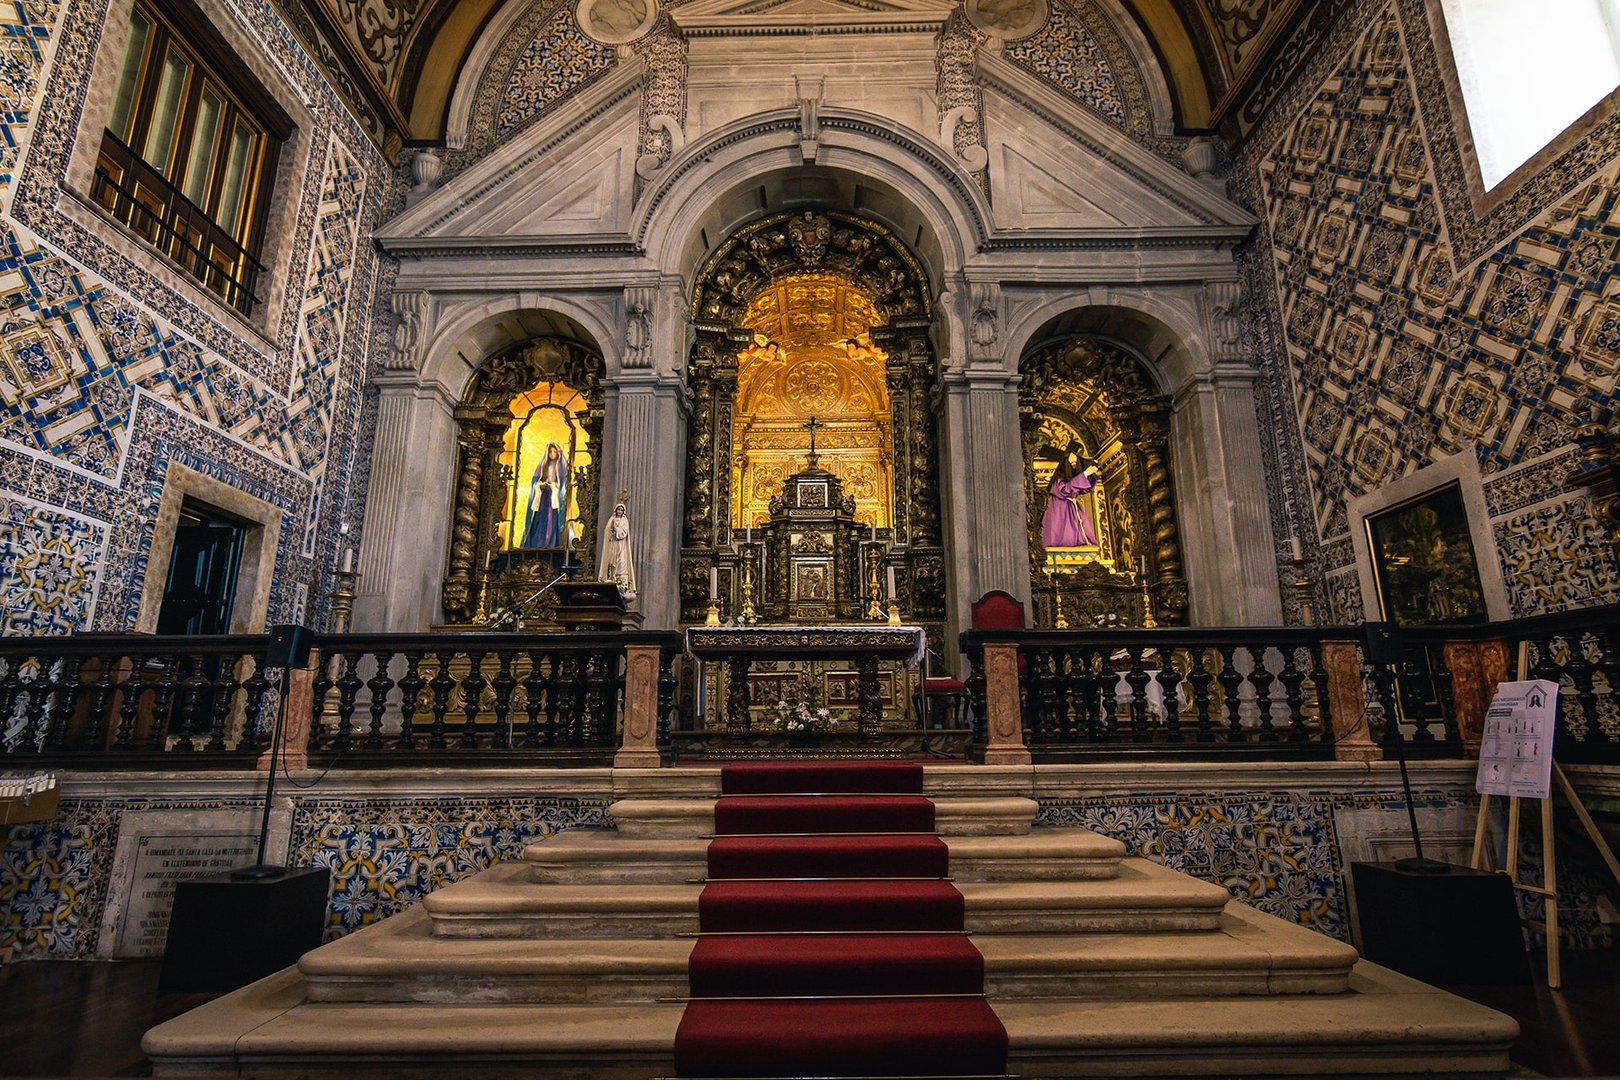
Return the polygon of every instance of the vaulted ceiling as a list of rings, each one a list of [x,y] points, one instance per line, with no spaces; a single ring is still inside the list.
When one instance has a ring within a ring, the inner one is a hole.
[[[456,80],[482,28],[500,5],[526,0],[285,0],[294,23],[309,46],[323,59],[352,105],[365,115],[376,139],[387,147],[406,142],[433,142],[443,138],[445,111]],[[1186,132],[1229,127],[1247,97],[1276,79],[1270,60],[1281,52],[1298,53],[1304,25],[1315,22],[1316,9],[1341,6],[1334,0],[1120,0],[1154,48],[1173,95],[1178,125]],[[1237,134],[1250,126],[1238,120]]]

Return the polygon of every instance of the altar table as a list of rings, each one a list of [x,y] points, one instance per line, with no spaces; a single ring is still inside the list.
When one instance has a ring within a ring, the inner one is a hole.
[[[729,733],[741,734],[750,731],[748,671],[753,660],[798,660],[809,661],[853,658],[857,675],[857,732],[866,738],[878,736],[882,707],[878,668],[882,660],[902,660],[914,667],[922,662],[926,646],[926,634],[921,626],[855,625],[692,626],[686,630],[685,650],[699,661],[724,661],[729,665],[725,722]]]

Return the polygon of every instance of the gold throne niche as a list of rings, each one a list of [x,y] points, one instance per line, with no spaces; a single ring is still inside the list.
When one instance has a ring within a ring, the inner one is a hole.
[[[800,274],[775,282],[752,302],[741,324],[754,332],[753,341],[739,353],[732,453],[733,485],[732,525],[735,530],[761,527],[770,517],[770,501],[783,493],[785,480],[804,468],[809,441],[805,421],[813,415],[819,423],[816,445],[821,467],[836,475],[856,504],[855,519],[884,530],[893,520],[893,464],[890,403],[886,377],[887,354],[873,345],[867,332],[881,320],[871,301],[842,277],[828,274]]]

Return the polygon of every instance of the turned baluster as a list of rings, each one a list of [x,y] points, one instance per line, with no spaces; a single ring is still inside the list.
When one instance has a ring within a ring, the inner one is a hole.
[[[612,677],[617,667],[617,655],[605,650],[588,653],[586,708],[584,739],[586,745],[614,745],[614,720],[612,704],[617,695],[608,691],[616,680]]]
[[[273,687],[265,672],[265,668],[260,657],[254,655],[250,660],[252,670],[248,678],[243,681],[244,701],[243,729],[235,750],[241,753],[257,755],[261,749],[261,733],[266,726],[261,722],[265,714],[266,699]],[[268,744],[267,738],[263,741]]]
[[[320,741],[323,736],[322,719],[326,713],[326,697],[336,682],[331,671],[342,661],[338,653],[329,656],[323,655],[311,685],[312,711],[307,740],[307,750],[312,753],[320,751]]]
[[[1335,739],[1335,734],[1329,686],[1329,676],[1322,662],[1322,651],[1320,642],[1313,642],[1309,649],[1311,664],[1311,679],[1317,708],[1320,737],[1324,742],[1332,743]]]
[[[1197,646],[1189,648],[1190,668],[1185,681],[1190,684],[1192,701],[1196,718],[1197,742],[1208,743],[1215,741],[1215,730],[1210,708],[1210,687],[1215,678],[1205,665],[1206,649]]]
[[[178,752],[190,752],[196,749],[192,735],[202,703],[202,696],[209,682],[202,676],[203,656],[193,655],[176,663],[184,664],[187,673],[177,686],[179,702],[177,727],[179,736],[172,749]]]
[[[430,749],[441,750],[448,747],[446,732],[446,720],[452,693],[456,686],[456,681],[449,672],[455,654],[455,650],[441,650],[436,653],[437,670],[428,684],[432,692],[432,716],[427,745]]]
[[[1226,741],[1233,743],[1246,742],[1246,733],[1242,723],[1241,700],[1241,689],[1245,679],[1237,668],[1235,660],[1237,646],[1218,646],[1217,650],[1221,658],[1221,669],[1215,680],[1221,685],[1226,719]]]
[[[346,752],[352,746],[353,719],[359,690],[364,684],[358,675],[358,668],[363,652],[358,650],[347,650],[340,654],[341,672],[335,683],[338,693],[338,721],[333,745],[338,752]]]
[[[172,718],[171,713],[175,693],[179,685],[175,678],[179,661],[177,657],[166,657],[158,661],[158,675],[153,684],[153,693],[147,749],[160,752],[165,748]]]
[[[532,651],[529,655],[530,665],[529,670],[522,682],[527,716],[522,743],[524,748],[534,748],[542,745],[541,712],[546,706],[550,696],[546,672],[552,661],[548,654]]]
[[[132,750],[139,715],[141,698],[145,695],[147,688],[142,675],[142,664],[139,659],[132,657],[119,657],[113,662],[128,664],[125,677],[118,682],[118,689],[121,699],[118,724],[114,733],[113,748],[117,750]]]
[[[564,698],[571,681],[570,667],[574,662],[574,653],[551,652],[548,656],[549,661],[545,697],[545,720],[541,741],[543,748],[555,748],[559,743],[559,714],[563,714],[563,724],[567,724],[567,716],[564,712],[565,702]]]
[[[53,706],[47,716],[46,748],[55,751],[63,751],[68,747],[71,729],[79,703],[87,687],[81,683],[81,673],[85,658],[81,655],[67,655],[58,660],[53,699]]]
[[[660,746],[667,746],[670,741],[670,732],[674,725],[675,697],[678,687],[678,680],[674,672],[675,650],[665,649],[660,652],[660,663],[658,681],[658,741]]]
[[[1149,724],[1150,712],[1147,688],[1153,677],[1143,666],[1143,656],[1146,650],[1142,646],[1133,644],[1126,648],[1129,667],[1124,676],[1124,680],[1130,692],[1128,711],[1130,719],[1129,741],[1140,742],[1152,742],[1152,732]]]
[[[1184,741],[1181,725],[1178,690],[1183,678],[1180,671],[1174,664],[1175,653],[1161,653],[1161,666],[1156,678],[1161,690],[1165,713],[1165,734],[1168,742],[1179,743]]]
[[[1304,699],[1302,689],[1305,677],[1298,665],[1298,649],[1285,648],[1280,650],[1284,666],[1278,677],[1282,683],[1288,719],[1287,739],[1291,742],[1303,742],[1310,738],[1304,720],[1303,709]]]
[[[236,678],[236,668],[241,659],[238,654],[216,657],[217,673],[209,688],[209,699],[211,706],[211,717],[208,740],[205,747],[207,751],[217,753],[227,750],[226,735],[235,694],[240,685]]]
[[[481,672],[486,653],[480,649],[468,652],[469,672],[460,681],[463,700],[463,723],[458,745],[463,748],[475,748],[478,744],[478,717],[482,704],[482,694],[488,683]]]
[[[1258,725],[1256,739],[1261,742],[1277,741],[1272,709],[1273,703],[1272,697],[1276,681],[1275,677],[1266,664],[1266,654],[1263,648],[1257,650],[1252,648],[1248,650],[1252,664],[1250,680],[1255,689]]]
[[[368,708],[370,716],[367,735],[363,745],[370,750],[380,750],[384,748],[383,732],[389,692],[396,685],[389,675],[389,668],[396,653],[392,650],[375,653],[375,674],[365,683],[368,693]]]
[[[101,749],[101,743],[108,713],[110,712],[117,688],[116,673],[117,661],[115,657],[102,656],[98,659],[99,667],[87,716],[81,745],[83,749],[93,751]]]
[[[18,692],[18,702],[24,722],[22,737],[17,741],[16,748],[19,752],[36,753],[41,751],[49,696],[49,679],[45,663],[36,660],[37,673],[33,679],[19,679]]]
[[[1023,697],[1030,714],[1025,721],[1031,745],[1037,745],[1055,741],[1057,733],[1055,714],[1055,681],[1052,670],[1052,654],[1047,648],[1033,648],[1029,650],[1023,680],[1025,685]]]
[[[406,671],[397,683],[400,693],[401,725],[396,744],[396,749],[407,750],[415,749],[414,736],[414,718],[419,706],[420,694],[424,685],[419,669],[425,653],[417,650],[405,651]]]
[[[494,728],[493,737],[497,746],[500,742],[500,733],[503,728],[507,734],[505,741],[508,747],[512,744],[510,718],[513,694],[517,686],[517,681],[511,672],[516,655],[513,651],[503,649],[498,654],[498,672],[490,684],[493,692]]]

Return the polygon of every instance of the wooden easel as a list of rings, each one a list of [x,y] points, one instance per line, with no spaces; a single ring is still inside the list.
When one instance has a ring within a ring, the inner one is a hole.
[[[1548,987],[1554,989],[1561,987],[1556,861],[1554,851],[1553,795],[1550,790],[1546,799],[1534,800],[1540,803],[1543,885],[1522,882],[1519,877],[1519,852],[1521,832],[1521,797],[1508,797],[1507,850],[1505,870],[1515,890],[1543,896],[1545,919],[1540,923],[1529,920],[1528,925],[1543,932],[1546,943]],[[1563,769],[1555,759],[1550,766],[1557,790],[1561,790],[1612,874],[1620,883],[1620,864],[1592,820]],[[1475,869],[1485,869],[1486,842],[1492,795],[1481,794],[1470,866]],[[1521,682],[1528,678],[1529,643],[1522,641],[1519,645],[1516,678]]]

